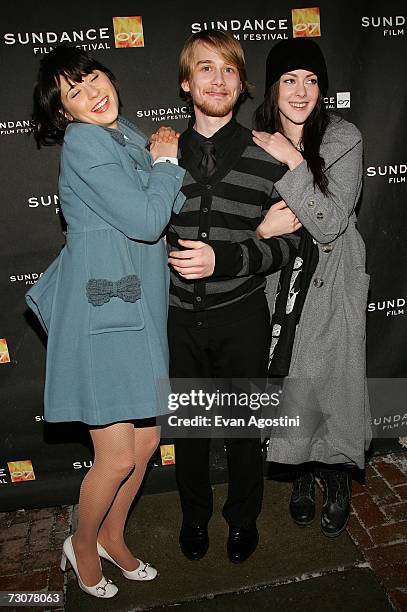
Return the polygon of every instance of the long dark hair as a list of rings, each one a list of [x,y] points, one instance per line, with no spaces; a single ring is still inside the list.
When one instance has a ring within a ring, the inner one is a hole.
[[[78,48],[60,45],[55,48],[41,60],[37,80],[34,91],[33,109],[32,118],[34,136],[38,146],[45,145],[61,144],[63,139],[66,128],[69,122],[64,115],[60,88],[59,77],[63,76],[70,82],[81,82],[85,76],[97,69],[106,74],[117,90],[116,79],[111,71],[89,55],[86,51]]]
[[[324,171],[325,167],[325,162],[323,158],[320,154],[320,146],[325,132],[330,120],[322,95],[319,92],[319,98],[313,110],[304,123],[301,143],[302,149],[302,154],[307,163],[307,165],[313,175],[314,183],[314,188],[316,185],[325,196],[329,193],[328,186],[328,179]],[[262,103],[255,112],[254,121],[257,130],[272,133],[279,132],[284,135],[284,131],[281,121],[278,105],[279,85],[279,81],[276,81],[269,89]]]

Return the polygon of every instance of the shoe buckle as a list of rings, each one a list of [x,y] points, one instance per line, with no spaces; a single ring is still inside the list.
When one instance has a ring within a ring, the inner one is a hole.
[[[105,580],[105,584],[102,586],[100,586],[96,587],[96,591],[97,591],[99,595],[99,590],[103,593],[98,596],[103,597],[106,595],[106,586],[107,588],[108,584],[110,584],[113,582],[109,579],[107,580]]]
[[[138,574],[140,578],[145,577],[148,575],[147,569],[150,565],[150,563],[145,563],[143,568],[138,570]]]

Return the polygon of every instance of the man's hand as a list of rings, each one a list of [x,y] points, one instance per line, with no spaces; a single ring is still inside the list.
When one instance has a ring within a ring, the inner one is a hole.
[[[270,207],[260,225],[257,227],[256,232],[257,237],[261,239],[265,239],[295,232],[303,226],[295,215],[286,204],[283,199]]]
[[[178,239],[179,244],[187,250],[175,251],[170,252],[168,262],[179,275],[187,280],[206,278],[213,274],[215,267],[215,252],[211,246],[203,242],[195,240],[186,240]]]

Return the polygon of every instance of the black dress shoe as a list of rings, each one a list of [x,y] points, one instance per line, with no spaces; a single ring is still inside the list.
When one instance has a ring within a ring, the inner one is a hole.
[[[300,526],[309,526],[312,522],[315,516],[315,477],[313,472],[309,471],[307,472],[303,472],[294,480],[293,485],[289,508],[291,516],[296,524]]]
[[[348,470],[344,469],[333,469],[323,468],[318,471],[323,485],[324,493],[324,501],[321,516],[321,529],[324,535],[331,538],[339,536],[345,529],[349,518],[351,497],[351,487],[352,479]]]
[[[180,532],[179,539],[180,547],[184,555],[190,560],[198,560],[204,557],[209,547],[209,540],[207,526],[193,526],[183,525]]]
[[[244,527],[229,527],[229,536],[227,544],[227,549],[229,560],[234,563],[243,563],[255,550],[259,540],[259,535],[255,524],[251,524],[250,526]]]

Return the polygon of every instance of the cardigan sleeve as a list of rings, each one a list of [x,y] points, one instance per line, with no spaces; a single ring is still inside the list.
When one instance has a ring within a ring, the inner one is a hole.
[[[313,174],[308,168],[305,160],[293,170],[286,173],[275,185],[281,197],[296,215],[315,240],[320,243],[329,243],[338,238],[347,228],[350,216],[354,211],[361,189],[363,169],[362,164],[362,137],[356,127],[347,122],[339,122],[332,127],[327,136],[327,141],[321,145],[321,154],[325,161],[326,172],[329,182],[328,187],[329,193],[325,196],[318,188],[313,186]]]
[[[117,146],[109,134],[98,126],[91,124],[72,124],[67,130],[64,141],[63,150],[64,162],[72,172],[70,186],[80,199],[107,223],[132,239],[154,242],[158,240],[169,221],[175,201],[175,209],[179,210],[185,199],[180,191],[185,171],[177,165],[161,163],[152,166],[146,185],[138,173],[137,169],[131,177],[124,169],[115,148]]]
[[[215,268],[212,277],[236,277],[247,276],[255,274],[264,276],[279,270],[285,266],[296,253],[299,242],[299,236],[295,233],[272,237],[267,239],[259,239],[254,231],[252,236],[240,242],[210,243],[215,253]],[[274,187],[262,208],[262,216],[264,217],[270,207],[281,199]]]

